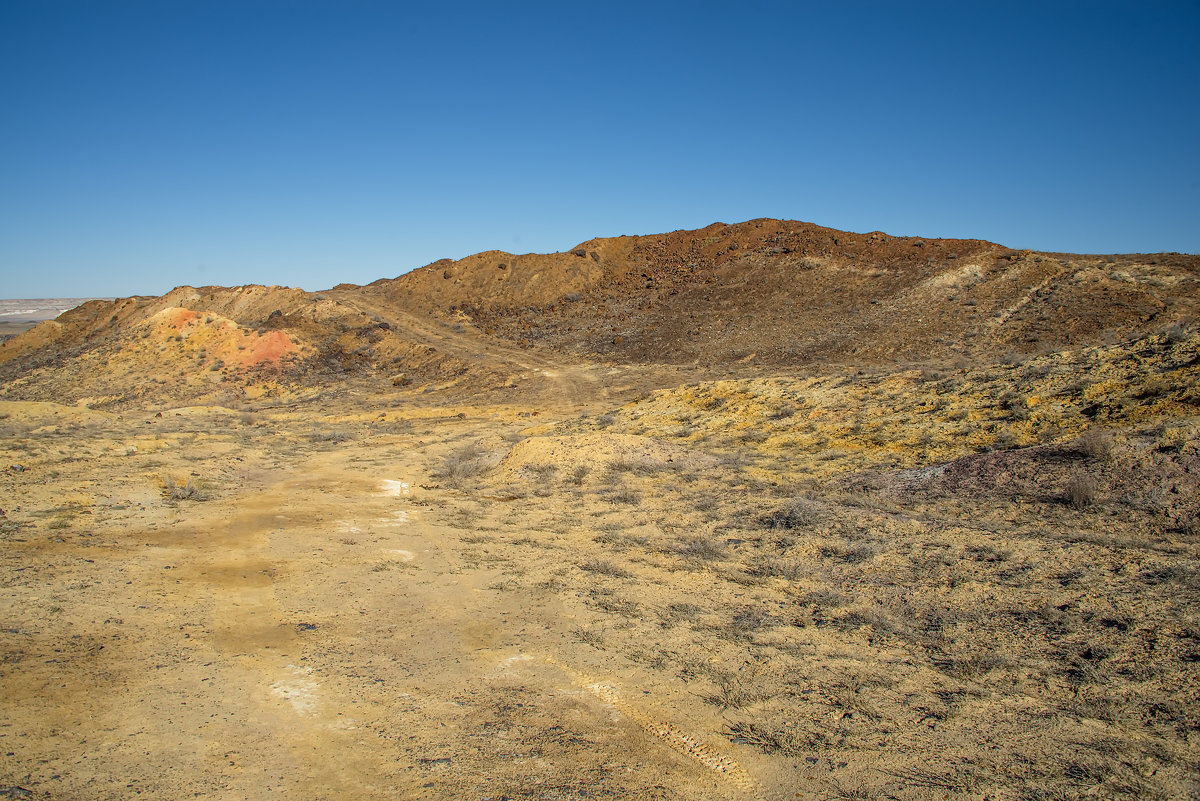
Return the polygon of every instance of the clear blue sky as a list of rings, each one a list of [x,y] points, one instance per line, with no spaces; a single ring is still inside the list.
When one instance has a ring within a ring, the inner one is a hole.
[[[849,230],[991,239],[1014,247],[1083,252],[1200,251],[1200,2],[1038,2],[442,3],[288,0],[3,0],[0,4],[0,297],[159,294],[178,284],[278,283],[311,289],[394,276],[432,261],[493,248],[525,253],[564,250],[589,237],[666,231],[765,216],[798,219]]]

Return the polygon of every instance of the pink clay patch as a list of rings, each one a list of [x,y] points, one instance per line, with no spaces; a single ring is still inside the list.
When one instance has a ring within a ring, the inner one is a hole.
[[[246,367],[278,362],[284,356],[298,351],[300,347],[283,331],[270,331],[260,336],[249,334],[243,334],[241,343],[246,349],[238,351],[234,359],[242,366]]]

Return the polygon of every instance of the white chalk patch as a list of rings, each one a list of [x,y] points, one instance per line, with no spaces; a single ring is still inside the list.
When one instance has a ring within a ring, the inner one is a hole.
[[[340,521],[338,524],[338,531],[344,533],[360,533],[361,529],[359,527],[348,521]]]
[[[381,494],[396,497],[410,495],[410,483],[405,481],[385,479],[380,481]]]
[[[509,668],[516,664],[532,661],[532,657],[524,653],[506,658],[499,663],[499,667],[503,669]]]
[[[412,562],[415,558],[415,554],[411,551],[403,549],[386,549],[384,553],[395,557],[405,562]]]
[[[508,657],[498,662],[495,668],[491,673],[487,674],[487,678],[497,678],[505,675],[510,674],[526,663],[533,661],[532,657],[524,653]]]
[[[318,703],[317,693],[318,684],[309,677],[312,669],[305,667],[298,667],[294,665],[288,665],[287,669],[293,674],[290,678],[281,680],[272,685],[270,689],[273,695],[290,703],[297,714],[305,716],[315,716]]]

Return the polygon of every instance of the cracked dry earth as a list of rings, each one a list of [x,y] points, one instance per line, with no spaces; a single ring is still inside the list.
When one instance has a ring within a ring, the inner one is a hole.
[[[417,432],[330,443],[319,434],[296,441],[275,433],[289,426],[200,411],[118,417],[35,404],[5,404],[38,433],[10,445],[5,527],[2,649],[5,717],[0,727],[0,773],[7,782],[51,799],[182,798],[755,798],[759,788],[713,737],[689,733],[719,728],[719,720],[679,682],[646,682],[630,664],[618,669],[572,637],[572,616],[553,592],[511,592],[495,565],[465,562],[454,546],[464,534],[442,522],[443,489],[430,479],[431,461],[467,428],[516,430],[512,418],[488,424],[436,419]]]

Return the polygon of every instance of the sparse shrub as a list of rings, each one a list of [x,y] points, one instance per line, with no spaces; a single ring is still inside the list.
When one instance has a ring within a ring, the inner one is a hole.
[[[673,603],[658,612],[661,627],[668,627],[673,626],[682,621],[689,621],[694,619],[703,612],[702,608],[694,604],[686,603]]]
[[[207,496],[190,476],[182,485],[172,476],[167,476],[163,481],[162,494],[165,500],[172,502],[183,500],[200,501],[207,500]]]
[[[1139,399],[1147,399],[1159,397],[1167,395],[1174,391],[1175,387],[1166,377],[1155,375],[1151,375],[1146,378],[1136,396]]]
[[[790,581],[794,581],[804,573],[804,563],[794,559],[783,559],[769,555],[762,555],[757,558],[746,568],[746,572],[753,576],[781,578]]]
[[[790,501],[782,506],[759,518],[759,522],[771,529],[793,529],[808,528],[820,522],[822,516],[812,504],[803,499],[798,498]]]
[[[1084,433],[1077,441],[1078,448],[1090,458],[1102,461],[1109,461],[1112,457],[1114,445],[1112,435],[1107,431],[1093,428]]]
[[[747,678],[742,672],[712,671],[711,677],[716,689],[711,695],[704,696],[704,700],[717,706],[723,711],[730,709],[741,709],[767,699],[771,694],[754,685],[752,676]]]
[[[601,650],[605,650],[604,639],[603,633],[595,630],[581,628],[573,629],[572,636],[577,641],[586,644]]]
[[[440,470],[434,473],[435,477],[446,480],[453,485],[460,483],[464,480],[478,475],[486,470],[483,452],[478,442],[472,442],[452,452],[446,456]]]
[[[404,570],[415,569],[415,565],[410,562],[394,560],[386,560],[376,564],[371,568],[371,572],[384,572],[396,569],[402,569]]]
[[[888,632],[894,630],[895,626],[882,609],[872,607],[852,609],[836,618],[833,622],[838,628],[846,631],[867,627],[879,632]]]
[[[343,430],[327,429],[313,429],[308,439],[315,444],[334,445],[353,439],[352,435]]]
[[[1004,430],[996,434],[991,446],[995,450],[1004,451],[1016,449],[1020,447],[1020,440],[1012,431]]]
[[[629,490],[619,490],[608,496],[608,500],[612,503],[617,504],[623,504],[636,505],[641,502],[641,496],[636,492]]]
[[[624,458],[618,458],[609,463],[608,467],[609,479],[616,480],[622,473],[630,473],[641,476],[651,476],[666,469],[666,465],[649,461]]]
[[[832,558],[850,564],[855,564],[871,560],[875,555],[875,549],[871,546],[864,543],[844,544],[839,543],[820,546],[819,553],[824,558]]]
[[[1192,589],[1200,589],[1200,562],[1193,561],[1166,565],[1158,563],[1152,563],[1143,568],[1138,577],[1150,585],[1158,585],[1173,581]]]
[[[1171,521],[1173,530],[1190,537],[1200,537],[1200,513],[1193,510],[1181,510],[1173,515]]]
[[[534,490],[535,496],[544,497],[551,495],[553,491],[552,486],[553,478],[558,469],[557,465],[551,464],[534,465],[530,468],[534,475],[534,480],[537,486]]]
[[[1068,480],[1065,491],[1066,500],[1077,509],[1082,509],[1091,505],[1097,500],[1098,492],[1098,486],[1096,481],[1091,475],[1081,472],[1075,472]]]
[[[824,608],[835,609],[844,606],[848,601],[847,597],[835,590],[829,589],[821,589],[808,592],[797,598],[797,603],[804,605],[809,605],[820,608]]]
[[[1164,331],[1163,336],[1165,342],[1170,345],[1178,344],[1186,341],[1188,334],[1186,326],[1181,323],[1175,323],[1170,326]]]
[[[707,560],[720,559],[725,556],[724,545],[704,537],[697,536],[689,538],[680,543],[676,550],[679,555],[689,558]]]
[[[580,569],[587,572],[614,577],[628,577],[632,574],[610,561],[601,559],[592,559],[579,564]]]
[[[605,545],[621,550],[631,547],[645,547],[649,541],[647,537],[628,533],[619,527],[605,528],[602,532],[593,538],[593,541]]]
[[[749,639],[754,632],[767,626],[771,619],[764,610],[757,606],[747,605],[740,608],[731,618],[724,633],[732,639],[740,640]]]
[[[797,411],[797,407],[792,403],[788,401],[783,401],[776,404],[770,412],[768,416],[774,420],[782,420],[794,416]]]
[[[933,663],[944,672],[957,678],[971,680],[980,679],[995,670],[1004,667],[1008,661],[1002,653],[992,650],[975,650],[953,655],[947,658],[935,659]]]
[[[598,597],[593,603],[593,607],[605,612],[619,615],[630,618],[635,618],[640,616],[640,605],[635,601],[628,599],[616,597]]]
[[[753,745],[768,753],[778,753],[789,756],[807,755],[814,751],[820,751],[829,745],[826,735],[819,731],[811,733],[802,732],[794,728],[772,726],[750,722],[737,722],[726,726],[725,734],[732,742]]]
[[[582,486],[585,477],[591,472],[591,468],[586,465],[579,465],[573,470],[571,477],[571,483],[577,486]]]

